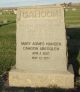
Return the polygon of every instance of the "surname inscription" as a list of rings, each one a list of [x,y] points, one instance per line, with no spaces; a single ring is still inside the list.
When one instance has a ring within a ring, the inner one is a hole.
[[[51,10],[51,8],[50,9],[47,9],[47,8],[46,9],[40,8],[40,9],[39,8],[37,10],[35,8],[25,9],[24,11],[21,10],[21,11],[19,11],[19,16],[18,17],[19,17],[19,20],[20,18],[57,18],[58,16],[61,16],[61,12],[60,11],[62,10],[59,8],[58,9],[53,9]],[[47,9],[47,10],[46,9]],[[56,16],[57,15],[57,16]]]

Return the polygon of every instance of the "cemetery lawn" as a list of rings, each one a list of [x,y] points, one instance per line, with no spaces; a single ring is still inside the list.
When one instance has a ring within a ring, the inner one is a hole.
[[[5,20],[7,20],[8,23],[11,22],[17,21],[15,20],[16,16],[12,11],[8,12],[9,11],[3,11],[1,10],[0,12],[2,12],[2,14],[0,14],[0,24]]]
[[[65,8],[65,17],[66,27],[80,27],[80,8],[76,9],[77,10],[72,10],[72,8],[71,8],[67,10]]]
[[[11,12],[3,12],[3,15],[0,15],[0,76],[6,72],[6,71],[10,70],[11,66],[14,65],[16,60],[15,61],[16,56],[15,58],[16,52],[16,22],[15,18],[16,16]],[[4,22],[6,19],[6,23]]]
[[[15,65],[16,59],[16,15],[12,13],[14,12],[3,12],[2,10],[3,14],[1,15],[0,16],[0,80],[1,78],[1,74],[2,76],[5,72],[10,70],[11,66]],[[70,9],[67,11],[65,11],[65,15],[66,27],[68,28],[72,27],[75,28],[79,28],[80,30],[80,9],[75,10],[77,11],[73,11]],[[76,41],[79,40],[80,42],[80,32],[79,30],[77,34],[76,32],[76,36],[74,33]],[[77,56],[79,63],[80,61],[80,50],[79,48],[79,53],[78,58]],[[6,24],[5,22],[6,19]]]

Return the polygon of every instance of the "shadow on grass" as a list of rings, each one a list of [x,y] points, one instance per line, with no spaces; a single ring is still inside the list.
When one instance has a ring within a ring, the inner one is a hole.
[[[5,88],[5,91],[3,92],[80,92],[80,90],[78,89],[68,89],[56,88],[55,87],[51,88],[43,88],[45,87],[39,88],[33,88],[29,87],[23,88],[9,87],[11,88]]]
[[[67,42],[68,48],[68,59],[69,63],[68,61],[68,68],[70,64],[72,64],[75,76],[75,80],[79,75],[79,73],[80,63],[78,59],[77,60],[80,50],[80,28],[68,28],[66,29],[67,35],[68,40],[67,38],[67,40],[68,44]]]

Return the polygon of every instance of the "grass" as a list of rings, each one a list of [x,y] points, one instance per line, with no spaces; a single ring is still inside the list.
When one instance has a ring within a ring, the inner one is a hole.
[[[16,59],[16,15],[12,13],[14,12],[3,12],[2,10],[2,15],[0,15],[0,75],[1,75],[6,71],[10,70],[11,66],[14,65],[15,65]],[[70,27],[74,26],[72,27],[76,28],[76,27],[80,28],[80,9],[76,10],[77,11],[73,11],[70,9],[67,11],[65,11],[65,18],[66,26],[67,28]],[[77,33],[73,32],[70,34],[73,40],[80,41],[80,32],[79,30],[77,31],[75,32]],[[76,57],[80,63],[80,50],[79,48],[79,53],[77,57]],[[4,20],[7,20],[7,23],[4,23]]]
[[[7,20],[9,22],[15,21],[15,19],[16,15],[14,14],[13,13],[13,12],[1,11],[0,12],[2,12],[2,15],[0,15],[0,22],[5,21],[3,20]]]
[[[65,9],[65,17],[66,27],[69,27],[73,25],[75,28],[76,26],[80,27],[80,8],[76,10],[72,10],[72,8],[69,8],[67,12]]]
[[[16,28],[15,15],[11,13],[12,14],[8,13],[4,12],[6,13],[4,13],[3,11],[3,15],[0,15],[0,21],[4,21],[6,18],[8,21],[8,22],[4,24],[3,22],[0,26],[0,75],[4,73],[4,71],[7,71],[11,68],[9,67],[15,64],[15,60],[16,56],[15,58],[16,52]]]

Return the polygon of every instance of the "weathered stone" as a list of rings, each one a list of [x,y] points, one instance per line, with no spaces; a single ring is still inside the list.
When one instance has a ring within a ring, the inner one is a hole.
[[[16,70],[10,72],[9,75],[9,82],[10,86],[32,86],[36,87],[38,86],[40,87],[52,85],[56,85],[63,88],[72,88],[74,85],[74,78],[73,74],[68,73],[67,68],[67,56],[66,43],[67,45],[66,39],[66,35],[64,19],[64,11],[63,7],[59,6],[52,6],[48,5],[50,6],[38,6],[23,8],[19,8],[17,12],[17,36],[16,61]]]
[[[72,74],[68,72],[61,72],[53,71],[53,74],[52,72],[40,73],[32,73],[24,71],[14,70],[10,72],[10,77],[9,75],[10,82],[10,86],[25,87],[55,87],[53,86],[64,88],[73,88],[74,86],[74,82],[73,78],[74,78],[73,74]]]

